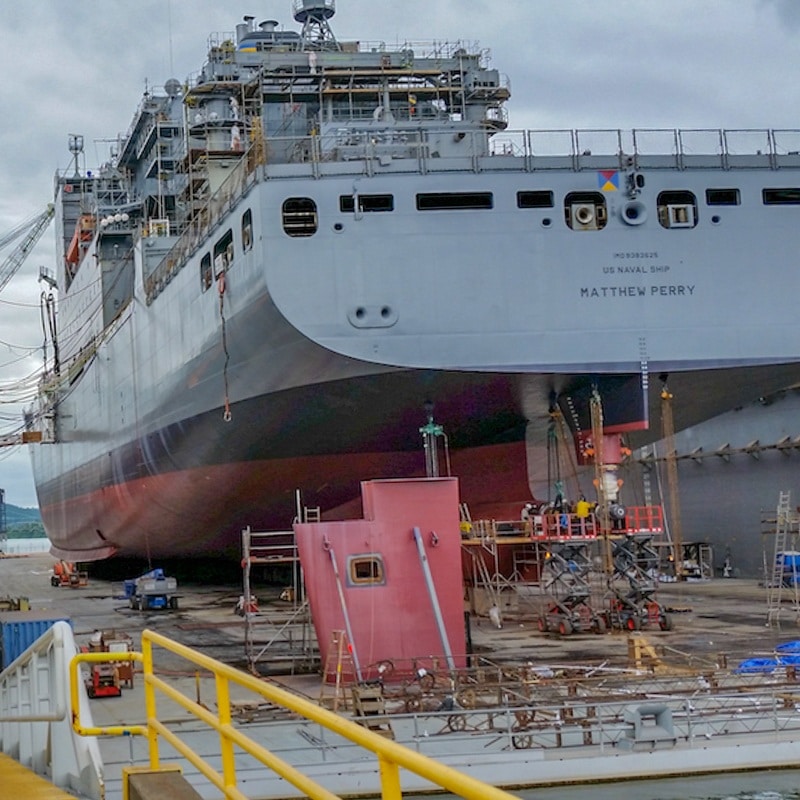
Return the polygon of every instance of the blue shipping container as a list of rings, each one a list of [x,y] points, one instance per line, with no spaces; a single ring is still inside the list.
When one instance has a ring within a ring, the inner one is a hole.
[[[54,615],[52,611],[0,612],[0,669],[4,669],[16,659],[57,621],[66,621],[71,625],[70,617]]]

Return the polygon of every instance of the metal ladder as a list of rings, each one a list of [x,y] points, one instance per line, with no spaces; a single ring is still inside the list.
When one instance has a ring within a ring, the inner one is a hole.
[[[790,503],[791,492],[782,490],[779,495],[772,563],[767,566],[766,573],[767,605],[767,625],[779,627],[783,600],[783,594],[785,575],[785,556],[791,528]],[[795,596],[794,606],[797,611],[797,583],[793,580],[793,589]]]

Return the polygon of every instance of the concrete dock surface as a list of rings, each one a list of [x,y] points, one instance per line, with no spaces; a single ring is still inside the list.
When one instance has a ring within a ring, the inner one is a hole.
[[[767,592],[756,579],[719,579],[702,582],[664,583],[658,591],[658,599],[673,617],[674,629],[665,632],[654,626],[634,634],[621,631],[574,633],[568,636],[538,632],[535,599],[510,596],[503,606],[500,628],[487,616],[471,617],[470,624],[474,652],[497,664],[632,666],[632,653],[640,654],[644,669],[657,664],[704,671],[722,665],[733,667],[742,660],[771,654],[779,643],[800,639],[800,620],[792,591],[787,589],[779,626],[767,626]],[[245,621],[234,612],[243,588],[238,583],[180,583],[178,609],[141,611],[130,608],[121,583],[90,577],[87,587],[53,587],[50,581],[54,559],[46,554],[0,558],[0,596],[28,598],[31,610],[69,616],[78,645],[88,644],[98,631],[131,637],[133,648],[139,650],[142,630],[149,628],[225,663],[246,669]],[[95,726],[143,723],[144,717],[142,682],[134,677],[133,688],[124,688],[120,698],[99,698],[90,702]],[[107,797],[115,798],[121,790],[118,778],[122,765],[147,763],[147,742],[141,737],[117,737],[101,745],[107,769]],[[269,641],[290,616],[291,602],[281,599],[281,586],[255,586],[260,612],[251,630],[257,647]],[[212,678],[199,676],[170,654],[158,653],[155,667],[187,695],[214,709],[215,692]],[[320,696],[319,668],[306,670],[298,666],[291,675],[284,672],[289,661],[273,662],[267,649],[258,662],[258,671],[279,685],[317,701]],[[185,716],[187,729],[194,725],[181,708],[159,706],[159,711],[179,723]]]
[[[243,589],[237,583],[179,583],[179,609],[140,611],[130,608],[121,583],[91,577],[87,586],[79,588],[53,587],[50,582],[54,560],[48,553],[0,558],[0,596],[28,598],[32,610],[69,616],[78,644],[87,643],[96,631],[116,631],[129,636],[138,650],[141,631],[146,627],[227,663],[246,668],[245,623],[234,611]],[[800,638],[800,594],[786,588],[778,626],[768,626],[766,589],[755,579],[723,578],[699,582],[661,583],[656,598],[670,612],[674,628],[663,632],[656,626],[647,626],[638,636],[658,650],[668,664],[695,661],[718,662],[722,655],[730,662],[772,652],[776,644]],[[474,651],[496,662],[525,660],[541,664],[577,662],[627,664],[629,654],[629,633],[615,630],[600,635],[583,631],[566,636],[539,632],[537,625],[538,596],[527,594],[523,601],[509,595],[501,610],[501,628],[487,616],[474,616],[469,620]],[[253,627],[257,640],[271,638],[265,632],[273,625],[283,625],[291,613],[292,603],[279,599],[283,586],[253,586],[260,610]],[[279,664],[271,662],[268,650],[261,660],[264,671],[272,675],[282,671]]]

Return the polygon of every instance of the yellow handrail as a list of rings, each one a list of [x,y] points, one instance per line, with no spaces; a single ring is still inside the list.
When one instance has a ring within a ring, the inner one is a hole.
[[[338,796],[318,784],[234,727],[231,722],[230,683],[235,684],[260,696],[274,705],[282,707],[316,723],[375,754],[378,761],[383,800],[402,800],[400,773],[401,767],[450,792],[469,800],[513,800],[513,795],[484,783],[375,733],[312,702],[225,664],[149,630],[142,631],[142,653],[97,652],[77,654],[70,662],[70,688],[73,728],[79,735],[142,735],[148,738],[151,769],[159,769],[159,736],[163,738],[202,773],[229,800],[248,800],[237,787],[234,745],[240,748],[314,800],[338,800]],[[78,671],[79,663],[134,661],[142,663],[145,692],[146,725],[99,727],[86,728],[81,725],[78,698]],[[213,713],[156,676],[153,669],[153,646],[161,647],[210,672],[215,677],[217,713]],[[222,773],[216,770],[157,719],[156,694],[157,690],[220,734]]]

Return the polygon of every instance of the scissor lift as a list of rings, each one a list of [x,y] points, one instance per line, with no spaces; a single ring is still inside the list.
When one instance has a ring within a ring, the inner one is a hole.
[[[607,627],[605,618],[592,607],[590,577],[592,566],[590,550],[592,540],[586,539],[548,542],[548,550],[545,557],[542,579],[542,586],[545,594],[544,607],[537,624],[540,632],[552,631],[565,636],[578,631],[604,632]]]
[[[614,571],[609,583],[609,602],[608,621],[611,627],[631,631],[636,631],[648,626],[658,625],[663,631],[672,629],[672,619],[655,597],[657,589],[657,572],[659,564],[659,556],[652,544],[654,533],[634,533],[612,541],[612,558]]]

